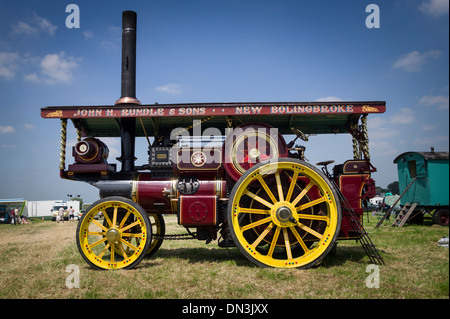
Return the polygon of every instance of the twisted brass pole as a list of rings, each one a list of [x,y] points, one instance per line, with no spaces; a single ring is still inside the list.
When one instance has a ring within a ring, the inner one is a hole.
[[[60,170],[64,170],[65,168],[65,160],[66,146],[67,126],[67,119],[61,119],[61,135],[60,154],[60,164],[59,166]]]

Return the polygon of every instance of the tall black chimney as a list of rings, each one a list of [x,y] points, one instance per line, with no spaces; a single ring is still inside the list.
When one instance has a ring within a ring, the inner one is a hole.
[[[137,14],[132,11],[124,11],[122,15],[122,57],[121,80],[121,98],[114,104],[126,104],[141,105],[141,103],[136,97],[136,40]],[[121,172],[130,172],[134,170],[135,152],[135,140],[136,122],[135,118],[121,118],[121,157],[117,159],[122,162]]]
[[[121,81],[121,98],[114,104],[142,104],[136,98],[136,38],[137,20],[137,16],[136,12],[130,11],[124,11],[122,14],[122,58]]]

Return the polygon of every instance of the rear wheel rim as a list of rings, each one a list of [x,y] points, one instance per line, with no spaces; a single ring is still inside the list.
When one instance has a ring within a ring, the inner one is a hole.
[[[152,229],[152,240],[150,246],[150,247],[147,253],[147,257],[149,257],[153,255],[160,247],[161,246],[164,239],[165,233],[165,224],[163,216],[159,214],[150,214],[149,217]]]
[[[231,223],[230,227],[232,236],[239,249],[243,252],[246,257],[259,266],[282,268],[308,268],[316,264],[325,257],[336,241],[341,221],[340,207],[336,203],[336,195],[331,185],[319,170],[304,162],[290,159],[280,159],[274,163],[261,163],[246,172],[237,183],[232,192],[228,209],[228,219]]]

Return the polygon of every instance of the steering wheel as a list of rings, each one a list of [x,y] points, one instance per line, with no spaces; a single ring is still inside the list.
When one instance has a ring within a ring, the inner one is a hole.
[[[329,161],[324,161],[316,163],[316,165],[326,166],[330,164],[336,162],[333,160],[327,160]]]
[[[296,137],[298,137],[304,141],[308,141],[309,134],[308,136],[304,134],[301,130],[295,127],[291,127],[291,131],[295,134],[298,136]]]

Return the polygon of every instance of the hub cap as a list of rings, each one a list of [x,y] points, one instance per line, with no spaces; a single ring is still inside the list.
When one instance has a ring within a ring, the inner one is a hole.
[[[106,237],[109,243],[115,243],[119,241],[121,237],[120,231],[119,230],[115,228],[110,228],[106,233]]]
[[[295,208],[290,202],[283,201],[281,202],[275,203],[271,209],[270,213],[272,222],[276,225],[283,228],[287,227],[291,227],[296,225],[296,220],[298,220],[298,215]]]
[[[289,208],[284,206],[281,207],[277,209],[276,215],[279,221],[281,222],[285,222],[289,220],[292,216],[292,214]]]

